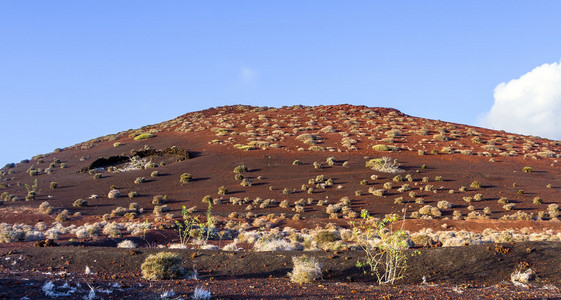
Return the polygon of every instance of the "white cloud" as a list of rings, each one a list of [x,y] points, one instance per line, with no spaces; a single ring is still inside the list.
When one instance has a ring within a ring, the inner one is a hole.
[[[259,77],[260,74],[259,71],[252,69],[246,66],[242,66],[240,69],[239,76],[243,83],[252,83],[256,81]]]
[[[496,86],[494,93],[494,103],[491,109],[481,120],[483,126],[495,129],[511,132],[539,136],[554,139],[561,139],[561,63],[552,63],[539,66],[517,79],[513,79],[507,83],[503,82]]]

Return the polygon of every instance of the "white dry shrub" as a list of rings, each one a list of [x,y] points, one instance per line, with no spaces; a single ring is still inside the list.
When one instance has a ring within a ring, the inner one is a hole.
[[[526,287],[530,281],[534,278],[535,273],[532,269],[528,269],[523,272],[522,271],[523,267],[519,266],[512,274],[511,272],[511,282],[516,286]]]
[[[103,234],[104,234],[110,237],[118,237],[122,236],[121,231],[124,227],[124,226],[115,222],[114,222],[106,224],[103,228]]]
[[[288,241],[280,237],[261,237],[254,245],[254,250],[259,252],[266,251],[295,251],[295,246]]]
[[[129,162],[123,167],[116,170],[116,172],[125,172],[130,171],[139,170],[143,169],[145,165],[149,162],[147,158],[141,158],[137,156],[134,156],[130,158],[130,162]]]
[[[294,257],[292,258],[294,266],[293,271],[288,274],[292,282],[297,283],[309,283],[313,282],[322,276],[321,266],[315,257],[309,257],[305,255],[298,257]]]
[[[221,249],[224,251],[230,251],[234,252],[239,250],[241,249],[237,247],[237,240],[236,238],[233,242],[226,245]]]
[[[126,229],[126,232],[130,232],[131,234],[136,236],[137,235],[143,234],[145,230],[147,230],[151,228],[151,224],[150,223],[132,222],[128,222],[124,224],[124,225]]]
[[[137,246],[133,241],[129,240],[124,240],[117,244],[118,249],[119,248],[130,248],[128,249],[136,248]]]
[[[19,241],[23,240],[25,236],[25,232],[23,230],[19,229],[15,229],[10,225],[5,223],[1,223],[3,224],[0,224],[0,243],[10,243]]]
[[[79,226],[74,232],[77,238],[82,239],[88,238],[89,236],[88,232],[85,226]]]
[[[394,162],[390,157],[383,156],[385,157],[374,159],[370,159],[370,160],[366,162],[365,166],[375,171],[386,173],[397,173],[405,171],[401,169],[400,169],[395,160]]]
[[[56,240],[58,239],[60,234],[62,234],[62,233],[57,227],[53,227],[49,229],[45,232],[45,237],[49,239]]]
[[[240,232],[238,235],[239,242],[244,243],[248,243],[252,244],[256,242],[259,238],[259,234],[255,232],[250,232],[242,231],[244,232]]]
[[[43,231],[47,230],[47,226],[46,223],[42,222],[38,222],[35,226],[36,229],[42,231]]]
[[[205,244],[201,246],[201,249],[206,250],[219,250],[219,247],[216,245],[209,244]]]
[[[91,225],[87,223],[84,226],[88,235],[88,237],[92,237],[100,235],[101,231],[101,228],[107,224],[108,223],[104,222],[98,223],[100,222],[92,224]]]
[[[170,244],[168,248],[171,249],[185,249],[189,248],[184,244],[180,243],[172,243],[174,244]]]
[[[454,238],[445,239],[442,243],[442,247],[453,247],[464,246],[468,244],[464,238],[458,237],[452,237]]]
[[[38,241],[46,239],[45,238],[45,234],[40,231],[36,230],[33,230],[25,232],[25,241]]]
[[[165,291],[161,294],[160,295],[160,299],[170,299],[176,296],[176,292],[175,294],[174,290],[168,290],[170,291]]]
[[[196,287],[193,294],[191,298],[194,300],[204,300],[211,299],[211,292],[200,287]]]

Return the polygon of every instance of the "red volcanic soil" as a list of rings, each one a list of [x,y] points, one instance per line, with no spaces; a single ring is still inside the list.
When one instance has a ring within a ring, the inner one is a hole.
[[[561,150],[560,142],[540,138],[409,116],[393,109],[346,105],[309,107],[299,106],[276,108],[239,106],[213,108],[187,114],[172,120],[95,139],[4,167],[0,178],[2,198],[0,209],[0,223],[35,225],[41,221],[50,226],[64,209],[69,218],[60,224],[65,227],[103,221],[126,223],[128,219],[113,212],[120,206],[131,221],[141,223],[147,220],[160,230],[148,232],[153,244],[169,244],[179,242],[173,222],[181,219],[183,206],[201,219],[206,220],[207,204],[201,201],[208,194],[214,201],[211,212],[219,231],[235,225],[245,230],[302,229],[314,229],[331,223],[345,228],[365,210],[380,218],[393,213],[405,216],[404,229],[414,233],[422,229],[475,232],[480,233],[486,229],[557,233],[561,232],[554,203],[560,205],[561,173],[558,160]],[[501,295],[505,297],[526,298],[530,295],[554,295],[557,290],[508,288],[494,286],[506,280],[517,264],[528,259],[523,253],[528,248],[536,248],[545,253],[559,247],[555,242],[521,247],[507,264],[494,267],[488,263],[454,261],[455,267],[450,267],[445,256],[440,260],[418,260],[399,293],[392,287],[376,287],[354,267],[359,253],[338,254],[349,259],[324,259],[334,276],[318,285],[293,285],[284,277],[289,270],[286,259],[276,259],[276,253],[255,259],[249,270],[232,270],[229,266],[240,255],[208,252],[201,282],[146,282],[137,278],[140,259],[157,250],[143,247],[138,255],[126,256],[128,250],[114,248],[118,241],[131,237],[126,231],[123,238],[111,239],[101,232],[97,239],[80,238],[70,233],[61,233],[59,243],[65,247],[33,248],[31,242],[0,243],[0,249],[9,260],[2,261],[2,294],[9,299],[21,294],[17,286],[37,286],[49,278],[63,279],[39,273],[49,269],[61,271],[57,258],[61,250],[71,259],[100,257],[96,262],[86,261],[64,267],[79,273],[85,263],[99,265],[102,276],[84,276],[83,282],[99,282],[99,286],[112,282],[111,274],[120,274],[126,268],[121,278],[132,298],[140,298],[147,293],[156,297],[161,290],[173,289],[180,294],[190,293],[197,284],[208,286],[221,298],[260,298],[291,297],[332,298],[338,295],[347,298],[404,297],[420,294],[451,298]],[[368,160],[384,156],[396,160],[402,173],[384,173],[364,167]],[[423,251],[450,251],[482,259],[493,253],[484,245],[457,248],[429,249]],[[441,200],[451,203],[453,207],[440,209],[440,215],[424,216],[418,211],[427,204],[435,208]],[[165,194],[169,212],[154,213],[153,197]],[[326,207],[340,202],[346,196],[345,213],[327,214]],[[244,164],[248,170],[241,175],[252,184],[243,186],[241,178],[235,178],[234,168]],[[553,284],[559,284],[559,278],[545,267],[543,277]],[[427,262],[442,265],[445,275],[438,277],[439,270],[429,270]],[[180,178],[183,173],[190,173],[193,180],[181,183]],[[108,198],[111,189],[118,189],[122,197]],[[87,206],[72,206],[77,199],[87,199]],[[38,206],[47,201],[51,211],[41,211]],[[479,281],[469,270],[477,270],[485,279]],[[435,285],[413,285],[422,282],[422,275]],[[533,252],[532,264],[539,265],[540,257]],[[552,266],[559,267],[559,262],[542,256]],[[375,196],[368,192],[382,189],[384,196]],[[18,254],[24,257],[13,266],[9,265]],[[264,269],[252,275],[262,265],[273,266],[270,271]],[[117,291],[103,299],[125,295]],[[218,195],[219,187],[227,188],[227,194]],[[140,209],[129,210],[130,203],[136,203]],[[126,197],[131,192],[136,192],[135,198]],[[28,190],[35,190],[35,196],[29,196]],[[477,180],[481,187],[471,186]]]

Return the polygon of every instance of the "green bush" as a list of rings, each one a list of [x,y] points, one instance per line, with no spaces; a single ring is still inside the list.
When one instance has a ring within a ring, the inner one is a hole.
[[[319,247],[321,247],[326,244],[334,242],[340,240],[341,238],[338,232],[337,231],[327,230],[321,230],[314,235],[314,240]]]
[[[88,201],[83,199],[76,199],[78,200],[74,201],[73,206],[76,207],[83,207],[88,205]]]
[[[239,174],[243,173],[248,172],[248,168],[244,165],[239,165],[234,168],[233,172]]]
[[[143,278],[150,280],[154,280],[173,279],[179,278],[183,276],[184,272],[183,268],[181,266],[182,260],[177,254],[170,252],[159,252],[159,253],[150,255],[146,258],[141,267]]]
[[[183,173],[180,177],[180,182],[183,183],[187,183],[191,181],[192,181],[192,175],[189,173]]]
[[[166,202],[167,198],[167,196],[163,195],[165,196],[159,195],[157,195],[153,197],[152,204],[157,205],[164,204]]]
[[[224,186],[222,186],[218,188],[218,194],[221,195],[226,195],[228,193],[228,189]]]
[[[142,133],[144,134],[140,134],[135,137],[134,136],[134,140],[142,140],[154,137],[156,135],[154,135],[150,133]]]
[[[478,189],[482,187],[481,183],[478,181],[473,181],[470,185],[471,189],[472,188]]]
[[[68,213],[66,211],[62,211],[64,212],[59,213],[55,219],[56,221],[60,222],[64,222],[68,220]]]
[[[386,145],[382,144],[379,144],[372,146],[372,149],[376,151],[391,151],[389,147]]]
[[[207,204],[212,202],[213,200],[213,198],[209,195],[207,195],[202,198],[202,202]]]
[[[247,178],[244,178],[240,184],[241,186],[248,187],[252,185],[252,180]]]

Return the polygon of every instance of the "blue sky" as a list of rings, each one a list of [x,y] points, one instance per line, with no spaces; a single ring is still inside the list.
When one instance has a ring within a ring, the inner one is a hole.
[[[2,112],[3,137],[0,148],[0,164],[14,162],[100,136],[167,120],[182,114],[215,106],[238,104],[277,106],[298,104],[311,105],[348,103],[392,107],[411,115],[473,125],[489,124],[482,121],[494,105],[494,90],[498,85],[518,78],[544,64],[556,64],[561,58],[560,20],[561,2],[557,1],[203,1],[136,1],[0,1],[0,100]]]

